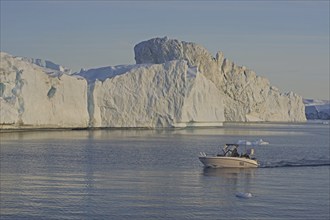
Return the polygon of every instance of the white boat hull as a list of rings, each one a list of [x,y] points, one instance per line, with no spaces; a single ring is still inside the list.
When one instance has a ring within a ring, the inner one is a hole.
[[[205,167],[220,168],[255,168],[259,165],[257,161],[255,160],[250,159],[241,157],[230,157],[212,156],[200,156],[199,159],[204,165]]]

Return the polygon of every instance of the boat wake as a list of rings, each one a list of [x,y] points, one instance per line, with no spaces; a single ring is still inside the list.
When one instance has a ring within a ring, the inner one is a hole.
[[[276,162],[264,162],[266,163],[261,162],[260,164],[260,168],[273,168],[290,167],[315,167],[326,166],[330,166],[330,162],[328,158],[328,160],[322,159],[324,160],[311,160],[301,159],[303,160],[291,161],[284,161],[284,160]]]

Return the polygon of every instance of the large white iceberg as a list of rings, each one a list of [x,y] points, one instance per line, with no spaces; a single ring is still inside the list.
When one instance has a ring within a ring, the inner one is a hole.
[[[112,66],[85,70],[72,74],[70,70],[52,62],[34,59],[15,57],[5,53],[1,52],[0,81],[0,128],[73,128],[116,127],[146,127],[150,128],[161,127],[212,126],[222,125],[223,121],[306,121],[302,97],[291,92],[286,94],[280,93],[278,89],[272,87],[267,79],[256,75],[253,71],[235,64],[227,59],[219,51],[214,58],[204,47],[197,44],[163,38],[155,38],[136,45],[134,49],[137,64]]]

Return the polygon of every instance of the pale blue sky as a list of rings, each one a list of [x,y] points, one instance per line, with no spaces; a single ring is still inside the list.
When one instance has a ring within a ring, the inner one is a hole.
[[[307,98],[329,99],[329,1],[163,1],[159,2],[147,1],[17,1],[7,1],[1,0],[1,50],[13,55],[47,59],[75,70],[104,66],[135,63],[133,49],[134,45],[149,38],[167,36],[171,38],[198,43],[206,47],[213,55],[220,50],[224,52],[225,56],[239,65],[244,65],[270,80],[271,84],[277,87],[283,92],[293,91]]]

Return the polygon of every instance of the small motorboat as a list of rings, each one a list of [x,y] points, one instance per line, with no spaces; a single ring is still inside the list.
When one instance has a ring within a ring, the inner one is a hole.
[[[238,149],[239,145],[237,144],[226,144],[223,148],[221,154],[213,155],[208,155],[204,152],[200,152],[199,159],[204,165],[205,167],[220,168],[255,168],[259,166],[258,161],[254,158],[253,157],[254,153],[254,149],[248,149],[245,154],[240,154],[238,153]]]

